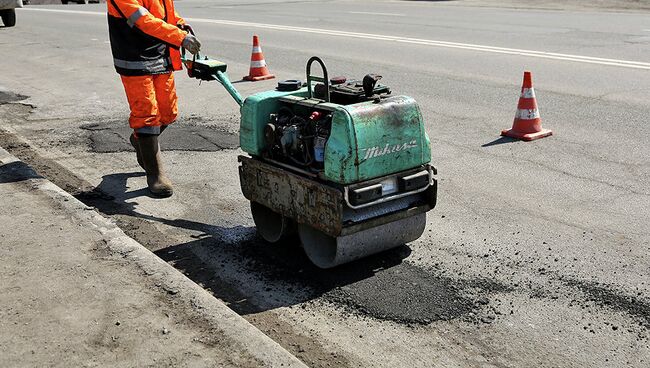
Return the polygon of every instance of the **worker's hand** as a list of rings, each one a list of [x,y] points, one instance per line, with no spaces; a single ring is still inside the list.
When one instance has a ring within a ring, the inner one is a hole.
[[[200,41],[194,36],[190,34],[187,34],[182,42],[181,46],[187,50],[192,54],[196,54],[200,51],[201,45]]]
[[[180,24],[181,23],[177,24],[177,27],[184,31],[188,32],[189,33],[193,34],[193,30],[191,26],[188,23]]]

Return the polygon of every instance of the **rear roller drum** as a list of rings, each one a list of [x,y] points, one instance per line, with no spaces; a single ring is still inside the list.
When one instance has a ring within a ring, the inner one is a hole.
[[[307,225],[298,224],[298,230],[304,251],[310,260],[317,266],[324,269],[330,268],[362,258],[383,251],[394,248],[418,239],[424,231],[426,223],[426,214],[422,213],[414,216],[392,222],[378,227],[372,228],[348,235],[337,237],[330,236]]]
[[[292,233],[293,225],[292,220],[274,211],[267,207],[256,202],[251,202],[251,208],[252,216],[258,232],[263,239],[270,243],[276,243],[288,235]]]

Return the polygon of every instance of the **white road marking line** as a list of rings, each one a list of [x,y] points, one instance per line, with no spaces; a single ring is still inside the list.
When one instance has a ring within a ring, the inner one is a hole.
[[[646,62],[632,61],[585,56],[539,51],[522,49],[518,49],[472,44],[413,38],[405,37],[322,29],[269,24],[200,18],[185,18],[192,23],[203,23],[242,27],[267,29],[305,33],[319,34],[353,38],[367,39],[441,47],[461,49],[501,54],[505,54],[584,63],[629,68],[650,70],[650,63]],[[67,10],[32,8],[22,8],[21,11],[37,11],[106,16],[105,12],[98,12]]]
[[[83,11],[71,10],[51,9],[37,8],[33,8],[29,7],[31,8],[18,8],[19,11],[38,11],[47,12],[62,13],[75,14],[96,15],[106,15],[106,12],[99,12]]]
[[[403,17],[406,15],[404,14],[391,13],[371,12],[354,12],[352,11],[347,13],[352,14],[370,15],[389,16],[394,16]]]

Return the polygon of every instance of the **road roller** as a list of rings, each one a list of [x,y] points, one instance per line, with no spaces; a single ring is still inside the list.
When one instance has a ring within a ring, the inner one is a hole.
[[[393,95],[390,88],[380,82],[382,76],[370,73],[359,79],[340,77],[329,78],[326,66],[320,58],[312,57],[306,64],[306,84],[298,80],[286,80],[278,83],[277,88],[242,98],[227,78],[226,64],[206,57],[182,58],[191,77],[206,80],[218,80],[240,106],[240,147],[246,154],[238,157],[241,191],[250,204],[252,216],[259,235],[270,244],[298,237],[307,256],[317,267],[327,269],[414,241],[423,234],[426,224],[426,213],[435,207],[437,194],[436,169],[431,164],[431,148],[420,109],[413,97]],[[317,65],[318,76],[312,74],[312,65]]]

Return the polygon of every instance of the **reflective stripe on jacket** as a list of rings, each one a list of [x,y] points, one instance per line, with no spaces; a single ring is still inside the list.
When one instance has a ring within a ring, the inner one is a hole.
[[[184,20],[176,13],[172,0],[107,0],[109,33],[115,68],[119,74],[127,76],[136,76],[167,73],[182,68],[179,50],[181,44],[187,33],[178,28],[177,24],[184,24]]]

